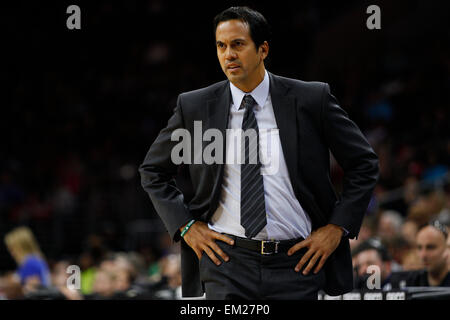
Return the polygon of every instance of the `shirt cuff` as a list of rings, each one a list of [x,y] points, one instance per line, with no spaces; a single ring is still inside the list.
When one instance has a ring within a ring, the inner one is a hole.
[[[340,228],[344,231],[343,232],[342,237],[344,237],[348,235],[349,233],[350,232],[343,227]]]

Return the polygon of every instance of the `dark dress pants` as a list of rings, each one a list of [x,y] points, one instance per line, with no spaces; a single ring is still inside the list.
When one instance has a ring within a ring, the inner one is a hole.
[[[325,276],[323,268],[315,275],[312,269],[308,275],[302,275],[303,269],[296,273],[294,269],[307,249],[305,248],[298,251],[291,256],[284,252],[277,253],[272,255],[264,255],[244,248],[233,246],[221,241],[215,241],[218,245],[230,258],[228,262],[223,261],[216,253],[216,256],[223,262],[218,266],[204,253],[200,261],[200,278],[204,286],[207,300],[232,300],[236,299],[259,300],[317,300],[318,292],[325,284]]]

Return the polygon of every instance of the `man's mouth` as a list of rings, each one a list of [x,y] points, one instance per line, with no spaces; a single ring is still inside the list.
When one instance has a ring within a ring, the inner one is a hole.
[[[231,64],[227,66],[227,69],[232,71],[234,70],[236,70],[241,67],[239,65]]]

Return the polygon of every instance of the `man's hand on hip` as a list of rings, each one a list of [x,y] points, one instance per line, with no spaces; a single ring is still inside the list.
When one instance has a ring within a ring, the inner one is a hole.
[[[288,251],[288,256],[303,248],[308,248],[308,250],[299,261],[295,268],[296,272],[300,271],[303,266],[309,261],[309,262],[303,272],[306,276],[319,260],[318,266],[314,269],[314,274],[320,271],[327,259],[334,251],[340,243],[343,233],[343,229],[337,225],[329,224],[322,227],[313,232],[308,238],[292,246]]]
[[[187,244],[193,249],[200,261],[203,251],[207,254],[216,265],[220,265],[221,261],[216,257],[215,252],[225,261],[229,261],[229,257],[221,249],[216,243],[215,240],[223,241],[233,246],[234,241],[230,238],[222,234],[209,229],[206,223],[200,221],[196,221],[190,228],[188,232],[184,235],[184,239]],[[184,226],[180,228],[181,232],[184,228]]]

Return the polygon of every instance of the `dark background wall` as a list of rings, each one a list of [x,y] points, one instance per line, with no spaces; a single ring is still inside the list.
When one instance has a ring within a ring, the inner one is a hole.
[[[444,1],[273,1],[199,2],[154,1],[70,1],[16,2],[2,7],[1,20],[3,61],[0,127],[0,236],[15,226],[25,224],[33,228],[47,257],[54,260],[66,255],[78,255],[88,244],[89,235],[101,235],[109,247],[116,250],[134,250],[149,246],[158,251],[159,237],[164,231],[147,196],[141,189],[137,169],[150,145],[171,114],[179,93],[199,88],[224,79],[216,58],[212,21],[215,14],[232,5],[248,5],[264,14],[274,30],[267,70],[283,76],[328,82],[342,106],[362,129],[378,153],[382,162],[382,173],[375,197],[403,185],[408,178],[433,181],[448,171],[450,144],[449,136],[450,44],[449,14]],[[375,3],[381,7],[381,30],[368,30],[366,7]],[[81,7],[81,30],[68,30],[66,8],[73,3]],[[15,268],[2,242],[0,248],[0,270]],[[333,165],[333,178],[338,188],[341,175],[338,166]],[[189,194],[189,179],[182,176],[179,183]],[[386,204],[406,215],[406,209],[397,204]]]

